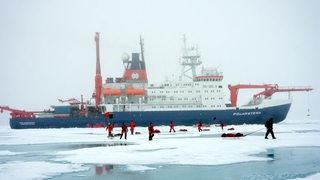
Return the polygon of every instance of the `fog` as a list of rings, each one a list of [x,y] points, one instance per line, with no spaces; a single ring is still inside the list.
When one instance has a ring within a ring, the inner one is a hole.
[[[39,110],[48,109],[51,105],[58,104],[57,98],[80,98],[82,93],[85,99],[90,98],[94,89],[95,61],[95,50],[94,35],[96,31],[101,33],[100,39],[101,65],[103,79],[122,76],[123,68],[121,57],[123,53],[140,52],[139,36],[144,37],[146,66],[150,83],[160,83],[167,78],[176,78],[180,72],[179,59],[181,55],[183,34],[187,36],[187,43],[198,46],[201,53],[202,65],[208,67],[217,67],[223,71],[226,99],[229,98],[228,84],[248,83],[255,84],[271,83],[281,86],[312,86],[315,90],[309,93],[303,92],[292,93],[293,103],[288,115],[292,119],[305,119],[309,108],[311,116],[307,118],[319,119],[320,115],[316,103],[320,101],[318,74],[320,41],[319,35],[320,29],[320,2],[315,0],[261,1],[248,0],[244,1],[218,1],[206,0],[200,1],[192,0],[188,1],[178,0],[173,2],[168,0],[156,1],[138,0],[134,1],[80,0],[49,0],[45,1],[37,0],[20,1],[16,0],[0,0],[0,74],[1,78],[0,99],[0,105],[8,105],[13,108],[29,110]],[[244,90],[239,93],[239,102],[247,102],[253,92]],[[8,124],[9,112],[0,115],[0,124]]]

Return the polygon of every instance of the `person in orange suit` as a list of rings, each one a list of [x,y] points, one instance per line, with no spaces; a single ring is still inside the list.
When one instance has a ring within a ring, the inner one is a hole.
[[[113,129],[113,127],[109,122],[106,128],[106,131],[108,131],[108,137],[113,137],[112,131]]]
[[[170,127],[170,132],[169,130],[170,134],[173,129],[173,132],[175,132],[174,125],[175,124],[171,121],[169,125]]]
[[[135,126],[135,124],[133,120],[131,120],[129,125],[130,127],[131,135],[133,135]]]

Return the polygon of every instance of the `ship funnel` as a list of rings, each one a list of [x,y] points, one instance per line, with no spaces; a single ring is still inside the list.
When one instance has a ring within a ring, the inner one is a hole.
[[[141,36],[140,37],[141,55],[140,57],[140,53],[132,53],[131,56],[131,60],[129,54],[125,54],[122,56],[122,60],[125,68],[125,71],[123,75],[122,80],[126,82],[133,82],[146,83],[148,82],[147,77],[145,62],[144,53],[143,40]],[[140,58],[141,56],[141,60]]]

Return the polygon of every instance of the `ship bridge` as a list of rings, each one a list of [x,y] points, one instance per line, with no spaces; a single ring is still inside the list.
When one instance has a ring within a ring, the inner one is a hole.
[[[194,81],[198,82],[199,81],[222,81],[223,80],[223,76],[196,76],[194,79]]]
[[[199,81],[221,81],[223,80],[223,76],[221,71],[220,73],[217,69],[218,68],[202,68],[201,73],[201,75],[199,76],[195,76],[193,80],[198,82]]]

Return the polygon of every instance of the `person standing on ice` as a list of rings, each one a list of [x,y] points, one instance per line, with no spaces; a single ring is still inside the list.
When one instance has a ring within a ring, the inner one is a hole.
[[[222,130],[223,130],[224,124],[221,120],[220,122],[220,125]]]
[[[124,123],[122,123],[122,129],[120,137],[121,140],[124,133],[125,135],[125,139],[127,139],[127,133],[128,129],[126,124]]]
[[[170,134],[173,129],[173,132],[175,132],[174,125],[175,124],[171,121],[169,125],[170,127],[170,132],[169,130]]]
[[[148,125],[149,137],[149,141],[151,141],[154,135],[154,128],[152,123],[150,121],[149,127]]]
[[[202,132],[202,127],[201,129],[202,125],[202,123],[199,121],[197,124],[199,133],[201,130]]]
[[[271,134],[273,139],[276,139],[274,135],[273,128],[273,120],[271,117],[267,122],[266,120],[265,126],[267,129],[265,136],[265,139],[268,139],[269,132]]]
[[[106,129],[108,132],[108,137],[113,137],[112,133],[113,127],[110,123],[111,122],[109,122],[106,128]]]
[[[133,120],[131,120],[129,125],[130,127],[131,135],[133,135],[135,126],[135,124]]]

